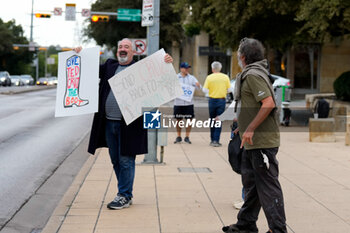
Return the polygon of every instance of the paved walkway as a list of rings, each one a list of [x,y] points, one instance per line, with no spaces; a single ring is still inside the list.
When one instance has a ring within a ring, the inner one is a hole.
[[[175,137],[175,133],[169,133],[169,144],[165,149],[164,165],[137,165],[136,170],[133,205],[129,208],[121,210],[108,210],[105,205],[112,200],[116,194],[116,182],[106,149],[102,149],[97,156],[91,156],[53,214],[42,233],[86,233],[94,232],[108,233],[220,233],[223,225],[228,225],[236,221],[237,210],[233,208],[232,203],[240,199],[241,193],[241,185],[240,176],[232,171],[227,161],[227,144],[229,137],[229,132],[224,132],[222,136],[223,147],[217,148],[209,147],[209,133],[195,133],[191,135],[192,145],[171,143]],[[282,132],[282,144],[278,157],[280,164],[280,180],[284,193],[288,226],[289,232],[326,233],[345,233],[350,231],[350,147],[346,147],[344,141],[344,135],[338,135],[336,143],[308,143],[308,133],[295,129],[293,133]],[[259,232],[265,232],[268,228],[262,210],[258,222]],[[139,156],[137,161],[141,162],[144,156]],[[183,168],[181,173],[178,168]]]

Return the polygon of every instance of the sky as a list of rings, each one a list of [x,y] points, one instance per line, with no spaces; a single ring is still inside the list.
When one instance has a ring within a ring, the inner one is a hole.
[[[86,47],[91,47],[96,45],[93,40],[87,43],[83,43],[82,29],[87,25],[83,22],[86,18],[81,15],[81,13],[76,13],[76,21],[65,21],[65,13],[63,12],[61,16],[57,16],[53,15],[54,7],[60,7],[65,12],[66,3],[76,3],[76,12],[80,12],[84,8],[90,9],[91,4],[96,0],[34,0],[34,13],[50,13],[52,18],[36,18],[34,15],[33,22],[33,40],[40,46],[60,45],[62,47],[75,47],[79,45]],[[20,24],[24,31],[29,42],[30,34],[32,0],[0,0],[0,18],[6,22],[15,18],[16,25]]]

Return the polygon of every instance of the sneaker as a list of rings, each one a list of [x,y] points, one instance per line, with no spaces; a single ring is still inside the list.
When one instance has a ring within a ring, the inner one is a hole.
[[[214,145],[214,142],[212,140],[209,145],[212,146]]]
[[[234,208],[239,209],[237,210],[241,209],[244,203],[244,201],[238,201],[240,202],[236,202],[233,204]]]
[[[174,142],[174,144],[179,143],[182,141],[182,138],[178,136]]]
[[[108,208],[111,209],[115,209],[120,210],[118,209],[128,208],[131,204],[132,206],[132,199],[129,199],[123,196],[117,195],[114,200],[107,205]]]
[[[229,226],[224,226],[222,229],[223,232],[228,233],[258,233],[258,230],[256,226],[242,226],[235,224],[233,224]]]
[[[187,142],[185,143],[191,144],[191,142],[189,138],[190,137],[186,137],[184,138],[184,142]]]
[[[216,141],[213,141],[212,146],[215,147],[221,147],[222,145],[222,144]]]

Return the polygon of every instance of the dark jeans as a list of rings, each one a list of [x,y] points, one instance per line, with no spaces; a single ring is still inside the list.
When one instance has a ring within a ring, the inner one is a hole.
[[[244,150],[242,158],[242,165],[241,169],[242,175],[242,181],[244,189],[244,204],[238,214],[238,225],[255,225],[261,208],[262,207],[268,222],[269,227],[273,233],[287,233],[286,224],[286,220],[284,208],[284,204],[282,190],[278,178],[279,171],[276,156],[279,148],[270,148],[268,149],[264,149]],[[264,161],[264,154],[266,155],[265,160],[268,159],[269,169]]]
[[[106,139],[112,164],[118,181],[118,194],[128,198],[128,200],[132,198],[133,185],[135,173],[135,161],[136,155],[122,155],[120,152],[120,142],[121,130],[120,121],[111,120],[107,120],[106,125]]]
[[[224,98],[222,99],[209,98],[209,115],[211,119],[212,119],[220,115],[225,111],[225,107],[226,101]],[[222,127],[211,127],[210,132],[211,142],[215,141],[218,142],[219,142],[220,138],[221,130]]]

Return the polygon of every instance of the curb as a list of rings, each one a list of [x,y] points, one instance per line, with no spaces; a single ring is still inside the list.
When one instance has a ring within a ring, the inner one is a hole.
[[[101,152],[100,148],[94,156],[90,156],[81,169],[75,178],[73,182],[67,191],[64,195],[52,214],[47,223],[41,232],[42,233],[57,233],[60,229],[66,217],[66,216],[70,209],[85,180],[94,164]]]
[[[7,95],[19,94],[29,92],[44,90],[56,88],[57,86],[55,85],[53,86],[34,86],[24,89],[20,88],[18,89],[6,90],[2,90],[0,87],[0,94]]]

